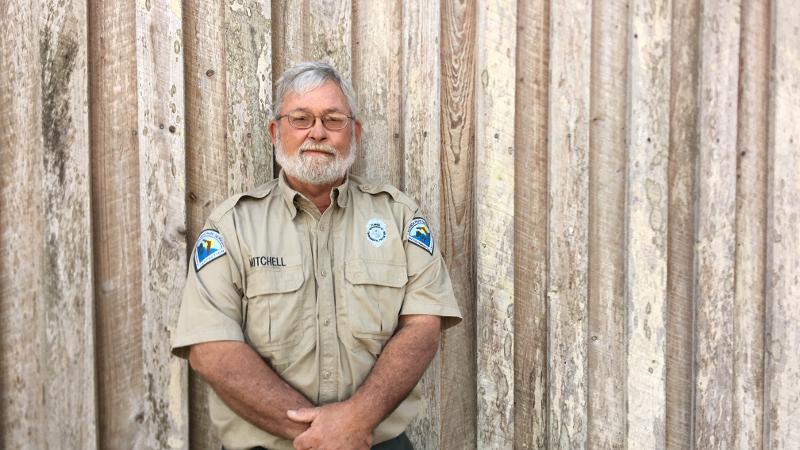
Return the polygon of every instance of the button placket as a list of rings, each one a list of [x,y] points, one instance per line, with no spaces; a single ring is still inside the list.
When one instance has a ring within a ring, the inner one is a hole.
[[[334,313],[334,302],[333,281],[330,275],[331,258],[329,249],[330,231],[329,223],[335,208],[333,204],[323,214],[319,221],[317,228],[317,263],[320,279],[318,285],[318,300],[319,312],[322,326],[320,332],[320,401],[325,402],[337,401],[338,395],[335,372],[337,365],[338,341],[336,333],[336,327],[332,326],[332,317]]]

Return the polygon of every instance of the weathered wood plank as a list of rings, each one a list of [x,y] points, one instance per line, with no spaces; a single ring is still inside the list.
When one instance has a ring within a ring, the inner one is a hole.
[[[626,412],[625,391],[619,387],[624,385],[626,377],[625,300],[624,296],[625,196],[627,97],[628,0],[603,0],[593,5],[592,24],[592,49],[591,110],[589,184],[589,286],[588,407],[588,447],[600,449],[625,449]]]
[[[351,76],[351,53],[352,49],[351,40],[352,34],[351,27],[352,9],[351,0],[309,0],[305,26],[303,33],[303,55],[305,59],[322,60],[330,63],[348,80]]]
[[[666,403],[666,321],[667,295],[667,222],[668,218],[667,187],[669,139],[670,83],[670,4],[653,5],[650,1],[632,1],[630,12],[631,16],[628,40],[630,44],[629,67],[627,190],[625,265],[627,380],[626,448],[665,449]]]
[[[421,212],[436,233],[440,230],[441,135],[440,130],[440,85],[441,81],[439,37],[440,25],[440,6],[434,2],[403,2],[403,84],[402,95],[403,125],[404,183],[401,188],[418,201]],[[422,406],[417,416],[406,430],[416,449],[440,449],[440,357],[437,353],[421,380]]]
[[[517,18],[515,144],[514,253],[514,448],[523,450],[547,448],[548,391],[547,386],[548,345],[546,287],[547,275],[548,173],[547,169],[548,93],[549,61],[548,57],[549,37],[549,6],[546,0],[518,2]]]
[[[696,99],[697,79],[699,8],[699,0],[673,0],[672,19],[671,62],[670,137],[669,162],[668,267],[667,282],[669,301],[667,307],[667,354],[666,375],[667,379],[666,432],[667,448],[691,448],[692,442],[691,426],[692,409],[694,306],[693,287],[693,264],[694,224],[693,194],[695,189],[694,165],[697,148],[697,103]]]
[[[795,2],[776,0],[772,3],[771,20],[771,44],[772,48],[769,125],[769,193],[767,219],[767,319],[765,343],[766,398],[764,408],[765,446],[769,448],[792,448],[800,439],[800,416],[796,413],[800,407],[800,361],[796,349],[800,347],[800,333],[797,328],[800,321],[800,306],[797,301],[800,296],[800,200],[800,155],[798,151],[800,114],[800,29],[800,9]]]
[[[87,52],[87,14],[85,0],[62,1],[50,0],[42,5],[39,39],[41,90],[41,128],[43,149],[42,190],[44,257],[41,291],[45,317],[44,339],[39,350],[44,366],[42,385],[46,415],[43,423],[37,424],[45,435],[45,448],[97,448],[97,421],[95,387],[94,314],[92,275],[91,215],[90,206],[91,188],[90,181]]]
[[[732,448],[743,450],[763,447],[764,367],[764,337],[766,222],[767,113],[769,81],[769,10],[766,2],[748,2],[742,3],[742,18],[738,116],[737,151],[736,258],[734,316],[734,360],[733,435]]]
[[[441,167],[441,201],[442,227],[438,237],[463,318],[462,324],[447,330],[442,337],[441,356],[441,378],[443,382],[441,392],[441,420],[440,449],[458,450],[476,447],[476,422],[477,410],[476,385],[476,322],[475,289],[473,283],[475,249],[473,245],[474,227],[474,141],[475,119],[474,106],[475,72],[475,1],[446,0],[442,3],[441,24],[441,36],[442,54],[448,56],[441,59],[441,140],[442,146]]]
[[[563,448],[583,448],[587,442],[587,377],[588,233],[589,139],[590,65],[585,63],[591,59],[591,2],[586,0],[576,1],[555,0],[550,3],[550,75],[548,143],[549,214],[548,223],[548,283],[547,292],[548,314],[549,392],[548,447]]]
[[[304,55],[304,31],[306,24],[308,1],[283,0],[271,0],[272,10],[272,23],[273,51],[272,66],[273,82],[277,81],[281,74],[295,64],[306,59]]]
[[[0,74],[0,155],[3,160],[0,170],[0,244],[4,262],[0,266],[0,380],[3,402],[0,408],[0,448],[45,448],[46,434],[41,425],[47,416],[43,386],[46,374],[43,347],[46,307],[43,300],[42,269],[46,263],[42,235],[43,226],[42,201],[42,63],[39,48],[40,3],[33,1],[2,2],[0,18],[0,55],[3,69]]]
[[[476,41],[476,72],[479,82],[476,86],[476,193],[476,225],[474,234],[477,246],[476,263],[477,339],[477,378],[478,382],[477,405],[477,448],[511,448],[514,437],[514,367],[513,363],[514,345],[513,323],[514,317],[514,211],[513,207],[514,191],[514,120],[515,88],[516,0],[487,0],[477,2]]]
[[[402,72],[397,69],[397,63],[402,57],[403,4],[398,0],[383,2],[356,0],[353,4],[353,31],[352,70],[353,87],[357,93],[363,130],[357,159],[350,172],[371,179],[389,182],[400,187],[403,173],[402,126]]]
[[[272,179],[272,149],[267,130],[272,100],[272,52],[271,7],[269,0],[228,0],[225,5],[225,69],[227,108],[227,118],[226,145],[228,157],[228,195],[249,190]]]
[[[699,147],[697,169],[696,211],[702,211],[696,218],[695,253],[695,300],[696,304],[695,371],[695,410],[694,439],[696,448],[725,449],[732,447],[735,431],[732,427],[734,342],[734,299],[736,191],[736,158],[740,15],[740,1],[704,0],[702,6],[698,92],[699,112]]]
[[[226,4],[219,2],[187,2],[183,11],[185,74],[186,152],[185,156],[187,192],[186,201],[187,231],[187,242],[191,244],[201,231],[205,220],[213,208],[228,195],[228,171],[221,169],[229,166],[226,147],[227,113],[224,19]],[[194,372],[189,373],[190,447],[199,450],[218,450],[221,446],[210,419],[208,407],[208,385]],[[191,245],[186,249],[191,255]]]
[[[181,34],[182,18],[181,4],[177,2],[157,1],[136,4],[136,30],[140,203],[141,237],[140,241],[141,261],[149,270],[142,272],[142,345],[145,388],[143,430],[134,445],[138,448],[188,448],[187,364],[169,353],[169,326],[175,322],[186,271],[185,187],[183,39]]]
[[[89,11],[90,35],[90,58],[94,69],[90,72],[92,167],[92,210],[95,265],[96,345],[98,386],[99,446],[104,449],[124,446],[136,441],[144,415],[144,406],[140,400],[144,394],[144,379],[141,352],[141,287],[139,283],[141,272],[139,238],[139,179],[137,141],[135,10],[133,6],[122,8],[115,2],[97,2]]]

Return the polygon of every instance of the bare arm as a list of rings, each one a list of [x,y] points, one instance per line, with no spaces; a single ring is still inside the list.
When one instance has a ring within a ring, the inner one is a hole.
[[[293,439],[308,428],[308,424],[295,422],[287,419],[286,410],[313,407],[313,404],[272,370],[256,352],[246,343],[235,341],[216,341],[192,345],[189,352],[189,360],[192,367],[203,379],[207,381],[224,402],[238,415],[252,424],[274,435],[289,439]]]
[[[294,441],[295,449],[315,448],[324,443],[327,448],[369,448],[372,432],[411,391],[419,380],[438,349],[441,321],[440,316],[420,315],[407,315],[399,317],[399,326],[393,337],[389,340],[370,373],[354,395],[347,400],[317,408],[289,411],[289,417],[296,421],[311,423],[311,427]]]

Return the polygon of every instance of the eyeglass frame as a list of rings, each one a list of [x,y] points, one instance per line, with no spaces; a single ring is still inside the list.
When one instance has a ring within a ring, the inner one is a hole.
[[[279,121],[283,118],[289,118],[288,122],[290,125],[292,127],[299,130],[308,130],[312,128],[316,125],[317,120],[320,120],[324,128],[329,131],[339,131],[343,130],[355,119],[353,116],[338,112],[334,111],[325,113],[321,115],[317,115],[309,113],[308,114],[312,116],[314,120],[310,126],[306,128],[301,128],[294,125],[290,117],[290,114],[296,111],[304,111],[301,109],[297,109],[285,114],[281,115],[275,117],[274,120]],[[341,128],[335,129],[329,128],[325,123],[323,119],[324,116],[332,114],[333,113],[338,114],[342,114],[347,119],[345,123]]]

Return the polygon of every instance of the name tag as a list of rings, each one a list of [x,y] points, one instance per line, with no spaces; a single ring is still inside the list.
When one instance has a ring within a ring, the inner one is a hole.
[[[250,268],[257,267],[267,266],[272,267],[286,267],[283,257],[275,256],[256,256],[249,259]]]

